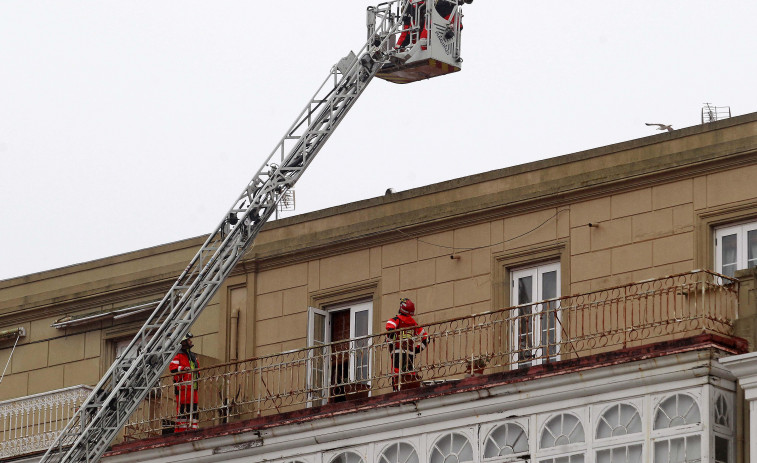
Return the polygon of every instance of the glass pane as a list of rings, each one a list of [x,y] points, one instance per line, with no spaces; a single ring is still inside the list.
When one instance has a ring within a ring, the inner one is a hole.
[[[357,454],[353,452],[345,452],[338,455],[333,459],[332,458],[331,463],[363,463],[362,458]]]
[[[620,447],[598,451],[597,454],[597,463],[642,463],[642,448],[641,444],[624,447]]]
[[[747,234],[747,268],[757,267],[757,230],[750,230]]]
[[[699,423],[701,420],[698,406],[695,401],[691,396],[684,394],[677,394],[664,400],[658,407],[655,416],[654,429],[663,429],[673,427]]]
[[[556,332],[557,326],[556,314],[557,302],[543,303],[541,309],[542,313],[540,318],[541,326],[541,345],[546,347],[544,354],[546,354],[549,360],[557,360],[557,344]],[[557,271],[551,271],[542,274],[541,300],[551,299],[557,297]]]
[[[726,427],[730,427],[730,414],[729,410],[728,403],[724,395],[719,394],[715,402],[714,413],[715,411],[715,423]]]
[[[316,345],[325,343],[325,334],[326,318],[324,314],[314,313],[313,315],[314,325],[313,340]]]
[[[367,381],[369,377],[369,360],[368,339],[355,340],[355,377],[356,381]],[[355,313],[355,324],[354,329],[355,337],[360,337],[368,335],[368,319],[369,311],[366,310]]]
[[[542,292],[540,300],[551,299],[557,297],[557,271],[551,271],[542,274]]]
[[[722,268],[721,271],[724,275],[733,277],[737,268],[737,234],[732,234],[721,237],[721,264]]]
[[[531,276],[520,278],[518,280],[518,298],[517,305],[525,304],[533,302],[533,280]]]
[[[730,453],[730,449],[729,440],[722,437],[716,436],[715,439],[715,459],[716,463],[731,463],[729,455]]]
[[[451,462],[460,463],[473,462],[472,446],[466,437],[460,434],[454,433],[441,437],[435,444],[432,450],[430,460],[431,463],[447,463]]]
[[[540,439],[540,448],[549,448],[562,445],[584,442],[584,432],[581,424],[577,417],[571,414],[562,414],[552,418],[546,423]]]
[[[701,461],[701,437],[698,435],[694,436],[690,436],[686,438],[686,452],[685,461],[697,462]]]
[[[568,456],[562,456],[554,458],[545,459],[539,460],[539,463],[584,463],[584,454],[575,454]]]
[[[403,442],[390,445],[387,449],[382,452],[379,459],[379,463],[419,463],[419,459],[417,453],[412,445]]]
[[[626,404],[618,404],[607,409],[600,418],[597,426],[596,437],[599,439],[619,436],[641,432],[641,422],[639,414],[634,406]]]
[[[701,458],[701,439],[699,435],[677,438],[655,442],[654,457],[654,463],[688,463],[699,462]]]
[[[524,429],[517,424],[507,423],[492,430],[487,440],[484,451],[484,458],[492,458],[498,456],[510,455],[528,451],[528,441]]]
[[[519,353],[518,360],[521,361],[532,359],[534,355],[531,349],[534,347],[533,335],[534,319],[532,315],[532,306],[527,306],[518,309],[518,349]],[[517,279],[518,288],[517,305],[533,303],[533,278],[530,276]]]

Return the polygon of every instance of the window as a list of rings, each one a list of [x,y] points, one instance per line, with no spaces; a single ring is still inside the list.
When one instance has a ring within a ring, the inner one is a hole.
[[[125,338],[122,338],[114,341],[113,343],[115,350],[115,358],[117,359],[126,353],[128,347],[135,337],[129,337]],[[128,357],[132,358],[136,357],[136,353],[132,352]],[[146,339],[148,341],[153,338],[149,335]],[[138,350],[141,351],[142,347]]]
[[[540,442],[540,448],[544,449],[549,448],[577,443],[583,443],[585,439],[584,430],[580,421],[574,414],[564,413],[556,416],[547,421],[542,432]]]
[[[579,417],[572,413],[560,413],[549,418],[542,427],[538,441],[539,457],[535,460],[541,463],[583,463],[585,459],[586,437],[582,423]]]
[[[662,401],[658,407],[655,415],[654,424],[654,430],[663,429],[692,424],[699,424],[701,421],[699,408],[694,398],[686,394],[677,394]]]
[[[560,335],[558,313],[559,305],[557,301],[539,302],[560,297],[560,268],[559,263],[552,263],[536,267],[513,271],[511,275],[511,306],[519,306],[512,315],[514,324],[512,332],[513,336],[512,342],[516,352],[514,360],[519,367],[523,367],[558,360]]]
[[[600,446],[609,446],[596,451],[596,463],[643,463],[643,445],[639,441],[643,439],[641,418],[637,408],[630,404],[622,403],[612,405],[604,410],[599,418],[596,430],[596,443]]]
[[[528,454],[528,438],[525,431],[520,425],[513,423],[506,423],[495,428],[490,432],[485,440],[483,453],[484,459],[489,459],[506,456],[511,457],[519,456],[523,457]]]
[[[584,463],[584,454],[574,454],[574,455],[545,459],[539,460],[539,463]]]
[[[701,435],[693,435],[691,436],[674,438],[655,442],[654,449],[654,463],[692,463],[701,461]]]
[[[730,277],[734,276],[736,270],[757,267],[757,222],[754,222],[745,224],[720,228],[715,230],[715,248],[714,252],[715,262],[715,271]]]
[[[354,452],[344,452],[339,454],[332,459],[330,463],[364,463],[363,457]]]
[[[419,458],[415,449],[411,444],[403,442],[391,444],[379,455],[378,463],[419,463]]]
[[[610,407],[601,415],[597,427],[596,438],[600,439],[632,434],[641,432],[641,420],[638,411],[632,405],[626,404],[618,404]]]
[[[634,445],[614,447],[615,448],[601,450],[597,451],[596,463],[642,463],[642,444],[634,444]]]
[[[473,461],[473,449],[471,444],[467,437],[459,433],[450,433],[438,439],[431,449],[430,463],[464,463]]]
[[[315,347],[310,351],[309,372],[310,389],[314,391],[311,395],[316,406],[329,401],[334,402],[368,395],[370,371],[370,340],[365,337],[372,332],[372,302],[368,301],[328,307],[324,310],[310,307],[309,316],[309,346]]]
[[[730,394],[727,396],[716,389],[713,393],[713,405],[711,408],[713,416],[714,445],[715,463],[732,463],[733,418],[732,413],[733,408]]]
[[[679,427],[689,427],[701,424],[700,410],[695,399],[687,394],[676,394],[663,400],[656,409],[653,425],[655,431],[664,431]],[[697,434],[685,436],[673,436],[656,439],[654,443],[654,463],[680,463],[700,461],[701,455],[701,435]],[[693,430],[699,431],[699,427]]]

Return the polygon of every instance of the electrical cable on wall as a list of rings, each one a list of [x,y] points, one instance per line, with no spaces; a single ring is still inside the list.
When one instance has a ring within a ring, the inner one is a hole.
[[[534,232],[555,218],[563,212],[569,211],[569,209],[561,209],[537,226],[521,234],[511,238],[493,244],[469,248],[463,247],[458,247],[442,245],[428,242],[405,233],[401,229],[396,230],[401,234],[412,239],[416,239],[420,242],[429,245],[452,250],[452,255],[457,251],[469,251],[491,247],[503,244],[520,238]]]
[[[19,339],[26,334],[24,328],[18,328],[17,330],[13,330],[16,332],[16,338],[12,349],[5,367],[3,371],[2,375],[0,375],[0,384],[3,379],[11,360]],[[9,335],[12,331],[8,333]]]

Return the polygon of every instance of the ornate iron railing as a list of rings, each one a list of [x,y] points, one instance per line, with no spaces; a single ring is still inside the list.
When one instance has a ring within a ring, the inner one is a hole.
[[[704,333],[730,336],[737,313],[738,288],[735,280],[706,271],[696,271],[578,295],[570,296],[424,325],[430,343],[421,351],[419,335],[411,339],[420,352],[413,354],[400,354],[396,342],[383,333],[206,368],[199,371],[198,388],[199,401],[197,411],[190,418],[198,419],[201,427],[329,403],[376,395],[439,381],[452,381],[471,375],[496,372],[570,359]],[[166,375],[131,419],[125,430],[125,439],[137,439],[173,432],[177,414],[175,396],[176,384],[172,375]],[[393,361],[411,363],[399,375],[393,368]]]
[[[0,459],[33,453],[45,450],[51,445],[76,411],[93,389],[87,386],[76,386],[53,391],[0,402]]]

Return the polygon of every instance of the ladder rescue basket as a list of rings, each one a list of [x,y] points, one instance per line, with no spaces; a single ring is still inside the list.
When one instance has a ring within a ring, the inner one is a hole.
[[[403,22],[395,36],[386,41],[383,50],[390,57],[389,62],[383,65],[376,77],[393,83],[404,84],[457,72],[461,69],[460,47],[462,11],[456,0],[397,0],[397,18]],[[373,14],[380,15],[386,11],[369,11],[369,17]],[[369,35],[372,29],[369,20]]]

